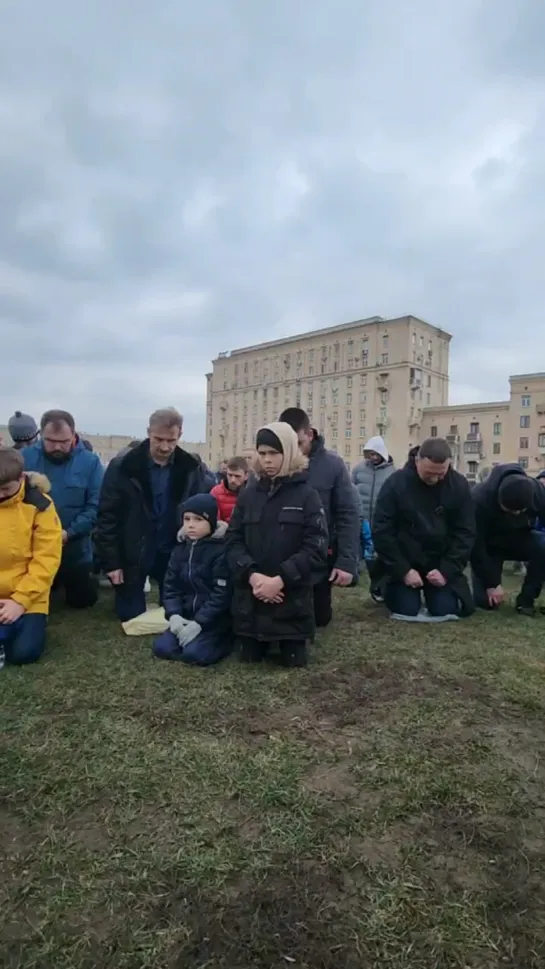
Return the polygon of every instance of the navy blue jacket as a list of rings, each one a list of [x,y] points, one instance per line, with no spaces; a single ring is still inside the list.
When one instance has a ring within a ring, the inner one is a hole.
[[[172,552],[164,581],[163,600],[166,617],[180,615],[199,624],[204,632],[230,628],[230,607],[232,591],[226,557],[224,536],[227,530],[227,524],[219,521],[216,530],[210,537],[193,542],[183,537],[183,528],[179,534],[179,543]]]
[[[51,484],[50,496],[53,500],[63,528],[67,532],[68,540],[63,550],[62,564],[68,567],[92,562],[93,556],[91,537],[97,518],[99,499],[104,472],[103,467],[97,454],[89,451],[79,439],[65,462],[57,463],[49,460],[41,441],[20,451],[24,461],[25,471],[43,473]]]
[[[123,569],[125,583],[130,584],[139,581],[145,565],[146,547],[150,533],[150,525],[154,519],[153,498],[149,467],[149,441],[145,440],[137,447],[115,458],[108,468],[100,496],[95,542],[99,561],[104,571],[109,572],[119,569]],[[168,518],[172,528],[172,549],[176,544],[176,535],[180,522],[180,507],[190,496],[210,491],[210,482],[200,463],[190,454],[177,446],[173,454],[168,503]]]

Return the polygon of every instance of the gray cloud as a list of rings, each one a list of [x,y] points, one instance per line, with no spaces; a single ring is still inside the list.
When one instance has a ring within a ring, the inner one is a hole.
[[[508,373],[544,368],[545,332],[541,318],[544,297],[545,71],[542,54],[545,17],[540,0],[525,0],[516,9],[505,0],[417,0],[409,6],[398,0],[317,0],[311,10],[285,0],[265,7],[250,0],[210,0],[201,7],[163,0],[152,9],[144,0],[97,1],[74,17],[69,0],[51,0],[46,9],[35,0],[5,0],[0,41],[0,405],[4,420],[17,407],[37,413],[51,405],[69,407],[86,430],[140,432],[150,408],[175,402],[187,415],[187,435],[194,438],[204,433],[204,374],[218,350],[363,316],[412,312],[452,331],[452,400],[505,397]]]

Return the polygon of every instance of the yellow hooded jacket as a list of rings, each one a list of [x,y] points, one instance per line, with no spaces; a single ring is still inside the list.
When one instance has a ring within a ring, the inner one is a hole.
[[[35,473],[25,474],[21,487],[15,495],[0,502],[0,599],[11,599],[22,605],[27,613],[48,614],[51,587],[60,564],[62,551],[62,527],[53,503],[47,495],[49,483],[45,476]]]

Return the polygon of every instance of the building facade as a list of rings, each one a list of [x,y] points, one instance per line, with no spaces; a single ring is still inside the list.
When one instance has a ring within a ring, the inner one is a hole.
[[[285,407],[298,406],[307,411],[313,424],[324,437],[326,446],[339,453],[349,467],[360,461],[366,439],[378,433],[384,436],[395,461],[404,461],[409,447],[420,440],[424,409],[428,407],[445,407],[448,401],[448,386],[450,334],[413,316],[391,319],[374,317],[219,354],[207,379],[206,423],[207,459],[214,469],[224,457],[252,453],[256,432],[263,424],[277,419]]]
[[[446,437],[452,447],[455,466],[471,480],[477,480],[482,473],[500,463],[518,463],[531,474],[536,474],[545,468],[545,372],[510,376],[510,399],[500,402],[460,405],[424,409],[421,431],[421,440],[431,436]]]

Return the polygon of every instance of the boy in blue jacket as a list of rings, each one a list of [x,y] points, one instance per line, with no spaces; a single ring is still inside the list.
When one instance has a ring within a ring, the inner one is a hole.
[[[231,653],[232,643],[230,616],[231,588],[225,553],[224,538],[228,524],[218,521],[218,506],[215,498],[209,494],[196,494],[183,503],[183,526],[178,535],[178,543],[171,555],[163,586],[163,605],[170,628],[154,640],[153,651],[158,658],[176,660],[205,667],[215,663]]]
[[[26,472],[37,472],[45,475],[50,483],[50,494],[61,522],[63,547],[61,564],[54,585],[61,585],[65,588],[67,606],[78,609],[93,606],[98,599],[98,583],[93,571],[93,560],[92,533],[96,524],[100,492],[104,470],[97,454],[88,450],[76,432],[74,419],[70,413],[60,410],[49,410],[42,416],[40,424],[41,438],[37,443],[21,451]]]

